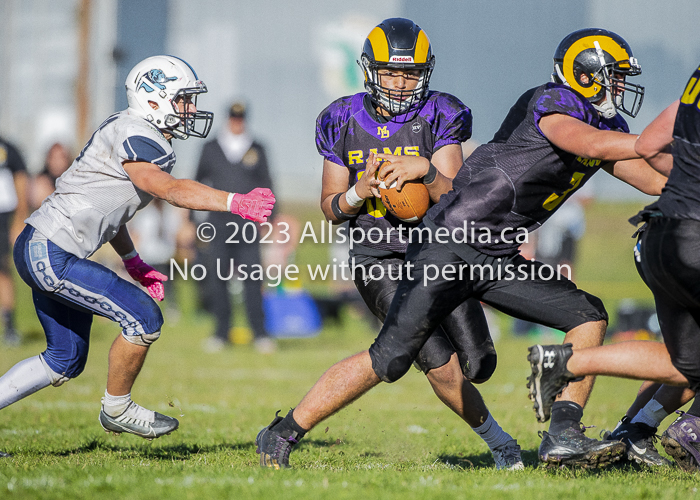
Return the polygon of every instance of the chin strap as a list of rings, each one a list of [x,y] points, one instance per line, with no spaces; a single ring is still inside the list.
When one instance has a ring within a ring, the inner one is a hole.
[[[598,104],[593,104],[594,107],[604,118],[609,119],[613,118],[617,113],[616,103],[614,101],[613,96],[610,90],[611,86],[610,80],[605,67],[605,60],[604,53],[597,39],[594,44],[601,67],[601,73],[604,81],[600,83],[605,89],[605,100]]]

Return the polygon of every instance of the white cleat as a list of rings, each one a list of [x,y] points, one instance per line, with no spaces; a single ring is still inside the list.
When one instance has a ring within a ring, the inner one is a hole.
[[[100,424],[106,432],[118,435],[122,433],[130,433],[141,437],[150,440],[169,434],[178,428],[179,424],[177,419],[146,409],[132,401],[123,413],[115,417],[109,416],[104,410],[104,406],[100,412],[99,419]]]

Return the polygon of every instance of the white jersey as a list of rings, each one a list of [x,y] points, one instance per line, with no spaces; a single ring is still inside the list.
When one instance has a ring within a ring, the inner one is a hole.
[[[160,131],[145,119],[131,115],[125,110],[111,116],[100,125],[69,169],[56,181],[56,191],[44,201],[41,207],[25,221],[62,249],[81,258],[87,258],[116,235],[120,227],[132,218],[136,212],[148,204],[153,197],[135,187],[122,166],[123,161],[141,161],[156,164],[164,171],[170,173],[176,160],[172,147]]]

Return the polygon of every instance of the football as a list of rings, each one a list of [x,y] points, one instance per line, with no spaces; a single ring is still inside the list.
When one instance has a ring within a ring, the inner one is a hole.
[[[386,209],[402,221],[414,223],[418,222],[423,218],[429,207],[430,199],[428,191],[425,185],[419,180],[404,183],[401,191],[397,191],[395,181],[388,188],[382,180],[379,187],[382,202]],[[381,181],[383,177],[380,170],[378,177]]]

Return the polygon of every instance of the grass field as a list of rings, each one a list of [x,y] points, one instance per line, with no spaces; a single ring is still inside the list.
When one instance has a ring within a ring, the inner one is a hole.
[[[378,329],[350,308],[344,311],[341,321],[327,325],[318,338],[281,341],[278,352],[264,357],[247,345],[208,355],[200,349],[211,328],[211,319],[197,313],[190,298],[195,289],[188,285],[178,290],[183,314],[177,322],[167,320],[161,340],[153,347],[133,393],[135,401],[181,420],[178,432],[150,443],[133,436],[107,436],[96,422],[106,379],[106,353],[118,332],[112,323],[99,318],[95,320],[90,357],[84,374],[59,388],[49,388],[0,412],[0,449],[15,454],[12,459],[0,459],[0,498],[118,498],[141,499],[166,498],[380,498],[384,499],[431,498],[586,498],[698,498],[698,476],[674,468],[658,470],[625,465],[604,471],[546,470],[537,466],[538,431],[546,428],[536,422],[524,387],[527,374],[526,349],[534,340],[512,337],[508,318],[500,317],[499,367],[492,379],[480,389],[494,417],[521,443],[527,468],[523,472],[496,472],[486,445],[433,395],[424,376],[413,370],[399,382],[379,387],[308,434],[291,456],[293,470],[275,471],[259,469],[253,440],[261,427],[269,423],[278,409],[285,413],[332,363],[368,347]],[[647,302],[652,299],[635,273],[631,258],[631,227],[624,221],[638,206],[597,204],[590,209],[589,232],[584,243],[578,272],[580,286],[602,297],[612,313],[624,296]],[[613,427],[636,393],[637,382],[600,378],[583,419],[592,436]],[[21,287],[19,325],[27,334],[23,346],[0,351],[0,374],[22,359],[42,351],[45,346],[26,286]],[[299,251],[298,259],[303,264],[322,258],[323,248],[307,246]]]

